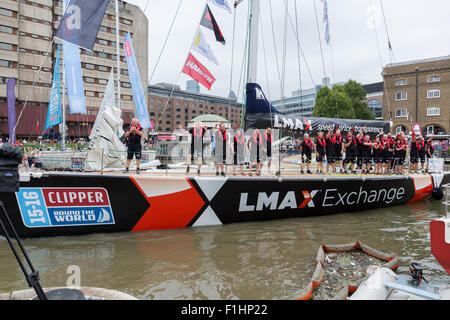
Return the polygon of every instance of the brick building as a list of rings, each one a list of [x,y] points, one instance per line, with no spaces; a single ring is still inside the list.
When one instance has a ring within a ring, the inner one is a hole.
[[[383,70],[383,74],[385,89],[383,100],[383,120],[393,120],[392,132],[404,131],[409,132],[411,119],[415,122],[420,123],[424,134],[447,134],[450,130],[450,56],[388,64]]]
[[[230,121],[231,127],[233,128],[240,124],[242,105],[232,98],[228,98],[182,90],[178,85],[163,83],[148,86],[148,105],[150,118],[154,120],[157,132],[171,132],[175,130],[179,124],[187,128],[189,121],[200,115],[207,114],[213,114],[218,115]]]

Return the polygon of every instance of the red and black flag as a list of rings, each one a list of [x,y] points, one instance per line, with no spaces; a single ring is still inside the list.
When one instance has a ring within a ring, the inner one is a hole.
[[[206,4],[204,12],[201,19],[200,24],[201,25],[211,30],[213,30],[217,41],[225,45],[225,40],[215,19],[208,5]]]

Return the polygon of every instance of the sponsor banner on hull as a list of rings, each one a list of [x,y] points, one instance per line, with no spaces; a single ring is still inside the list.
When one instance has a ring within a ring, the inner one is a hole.
[[[398,178],[390,179],[328,179],[325,183],[322,179],[317,180],[283,179],[281,183],[276,179],[264,179],[257,181],[248,181],[229,179],[222,187],[220,191],[211,200],[210,205],[212,209],[223,223],[257,220],[274,219],[293,217],[311,216],[363,210],[386,207],[407,203],[415,196],[415,187],[412,179]]]
[[[33,188],[25,187],[16,192],[16,196],[23,222],[25,226],[29,228],[46,227],[71,226],[96,225],[107,224],[115,224],[114,217],[107,190],[103,188]]]

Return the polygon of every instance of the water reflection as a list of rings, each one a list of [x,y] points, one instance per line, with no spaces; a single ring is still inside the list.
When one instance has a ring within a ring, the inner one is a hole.
[[[24,244],[36,269],[40,271],[42,286],[65,286],[68,275],[66,271],[69,265],[78,265],[81,270],[81,285],[116,289],[136,296],[143,299],[290,299],[309,282],[314,268],[314,261],[320,244],[338,244],[353,243],[358,240],[385,253],[395,253],[400,259],[399,273],[407,274],[409,263],[416,261],[423,265],[425,277],[435,282],[447,281],[447,275],[431,254],[429,243],[429,221],[444,215],[444,207],[437,201],[430,200],[411,205],[361,212],[357,212],[321,217],[302,218],[254,223],[240,223],[222,226],[150,231],[135,233],[121,233],[25,240]],[[26,283],[6,241],[0,242],[0,292],[22,289],[26,288]]]

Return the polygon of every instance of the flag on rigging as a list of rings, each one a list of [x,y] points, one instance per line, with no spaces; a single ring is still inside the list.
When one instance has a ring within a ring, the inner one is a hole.
[[[205,66],[203,66],[190,52],[183,68],[182,72],[188,75],[193,79],[205,86],[209,91],[215,79]]]
[[[325,40],[328,45],[330,40],[329,26],[328,15],[328,11],[327,0],[321,0],[323,3],[323,22],[325,25]]]
[[[92,51],[102,21],[108,4],[109,0],[92,1],[78,0],[71,0],[68,4],[63,17],[56,32],[55,37]]]
[[[192,44],[191,49],[201,54],[217,65],[219,65],[219,64],[208,43],[207,43],[205,38],[200,28],[198,28],[196,35]]]
[[[209,4],[206,4],[204,12],[201,19],[200,24],[201,25],[211,30],[213,30],[217,41],[225,45],[226,43],[221,31],[208,5]]]
[[[211,2],[217,6],[223,9],[224,9],[230,13],[232,13],[232,11],[230,5],[229,5],[227,0],[209,0],[207,1]]]
[[[61,103],[60,80],[60,45],[58,44],[54,70],[51,88],[46,120],[45,124],[44,131],[53,126],[62,123]]]

